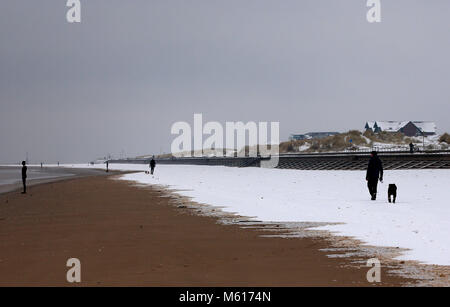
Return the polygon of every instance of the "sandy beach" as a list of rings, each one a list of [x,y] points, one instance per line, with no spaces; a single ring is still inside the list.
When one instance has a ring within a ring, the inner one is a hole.
[[[367,267],[348,264],[362,259],[342,258],[328,258],[320,249],[328,248],[325,240],[310,238],[293,238],[261,237],[263,230],[245,229],[237,225],[222,225],[217,223],[217,218],[196,215],[191,209],[177,206],[158,188],[134,186],[128,182],[118,181],[113,175],[76,178],[33,186],[27,195],[12,192],[0,194],[0,286],[71,286],[66,280],[66,261],[70,258],[79,258],[81,263],[82,286],[373,286],[366,279]],[[382,267],[382,282],[375,285],[388,286],[398,286],[411,284],[415,281],[392,275]]]

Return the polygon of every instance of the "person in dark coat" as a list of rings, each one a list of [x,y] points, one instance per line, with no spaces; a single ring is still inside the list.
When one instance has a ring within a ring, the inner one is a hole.
[[[23,186],[23,190],[22,194],[26,194],[26,183],[27,173],[27,169],[26,162],[24,161],[22,161],[22,178]]]
[[[366,177],[366,178],[368,185],[369,192],[372,200],[376,200],[376,199],[378,180],[381,182],[383,181],[383,170],[382,163],[378,156],[376,151],[371,152],[371,158],[370,158],[367,170]]]
[[[153,175],[156,163],[154,159],[154,158],[153,156],[150,162],[150,166],[152,176]]]
[[[414,152],[414,144],[411,142],[409,145],[410,149],[410,153],[413,154]]]

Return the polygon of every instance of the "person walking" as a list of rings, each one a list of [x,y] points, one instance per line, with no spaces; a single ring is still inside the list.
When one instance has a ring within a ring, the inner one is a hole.
[[[22,161],[22,178],[23,186],[23,190],[22,194],[26,194],[26,186],[27,170],[26,161]]]
[[[154,159],[154,156],[153,156],[150,162],[151,175],[153,175],[156,163]]]
[[[376,151],[372,151],[370,160],[369,161],[366,176],[369,192],[371,196],[371,200],[376,200],[376,199],[378,180],[381,182],[383,181],[383,170],[382,163],[378,156]]]

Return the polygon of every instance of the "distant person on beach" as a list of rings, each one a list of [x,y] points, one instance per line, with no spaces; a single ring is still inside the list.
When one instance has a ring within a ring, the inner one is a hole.
[[[151,161],[150,162],[151,175],[153,175],[156,163],[154,159],[154,156],[153,156]]]
[[[106,161],[106,172],[109,172],[109,161]]]
[[[383,181],[383,170],[382,163],[378,156],[376,151],[372,151],[367,170],[366,177],[367,182],[370,195],[371,195],[371,200],[376,200],[376,199],[378,180],[381,182]]]
[[[22,194],[26,194],[26,183],[27,173],[27,169],[26,162],[24,161],[22,161],[22,178],[23,186],[23,190]]]

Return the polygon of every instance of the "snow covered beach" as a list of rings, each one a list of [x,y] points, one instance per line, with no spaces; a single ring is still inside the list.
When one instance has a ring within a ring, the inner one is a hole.
[[[280,222],[319,222],[342,223],[338,225],[329,225],[321,228],[339,235],[352,236],[370,245],[398,247],[410,249],[401,256],[401,260],[416,260],[427,264],[450,265],[450,208],[447,194],[450,183],[450,170],[407,170],[385,171],[384,183],[379,184],[378,199],[371,202],[366,185],[364,171],[314,171],[247,168],[235,168],[216,166],[158,165],[154,177],[141,172],[124,175],[120,179],[136,181],[141,184],[155,184],[164,185],[177,190],[180,195],[191,197],[195,202],[224,207],[224,211],[233,212],[263,221]],[[388,204],[387,199],[387,187],[389,183],[396,183],[398,187],[397,204]],[[110,164],[110,169],[143,171],[149,168],[145,165]]]

